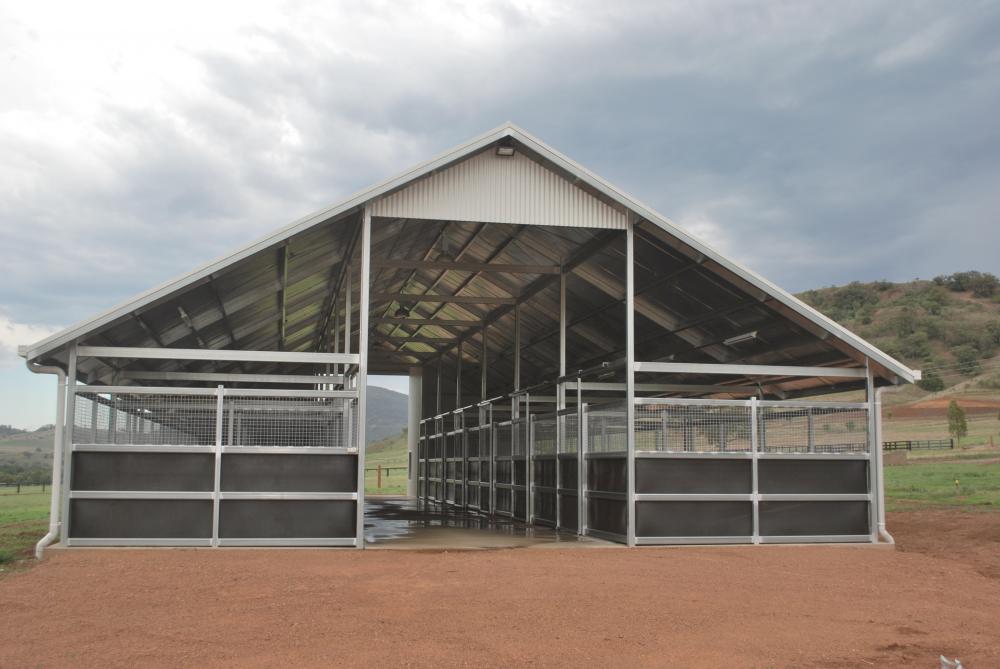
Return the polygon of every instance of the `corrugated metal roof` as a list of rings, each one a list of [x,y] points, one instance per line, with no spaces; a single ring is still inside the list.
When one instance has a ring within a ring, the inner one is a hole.
[[[718,254],[648,208],[509,123],[409,171],[295,223],[232,254],[20,351],[28,359],[60,361],[65,345],[73,341],[105,345],[311,350],[327,346],[333,319],[333,288],[341,284],[360,220],[359,206],[374,202],[372,294],[421,293],[499,298],[532,295],[520,309],[526,377],[546,378],[557,362],[558,276],[380,267],[381,260],[444,260],[527,265],[574,265],[568,279],[570,368],[604,360],[624,352],[624,234],[616,230],[626,211],[636,218],[636,357],[770,364],[856,364],[869,357],[885,377],[913,381],[917,374],[772,284]],[[402,344],[399,337],[464,339],[465,374],[476,375],[472,361],[480,359],[481,326],[409,325],[375,320],[372,341],[373,367],[397,370],[456,349],[438,342]],[[496,305],[423,302],[411,306],[411,317],[489,322],[490,374],[498,389],[508,390],[512,373],[513,311]],[[759,339],[737,349],[721,344],[728,336],[757,329]],[[79,368],[98,382],[109,373],[101,361],[85,360]],[[371,304],[375,319],[391,318],[399,305],[392,300]],[[490,148],[500,140],[513,141],[518,151],[510,158],[498,158]],[[520,188],[518,198],[503,200],[504,187]],[[184,365],[169,361],[156,363],[162,371]],[[568,226],[579,215],[589,227]],[[517,178],[497,177],[510,169]],[[798,379],[788,388],[802,388]],[[354,272],[359,262],[354,248]]]

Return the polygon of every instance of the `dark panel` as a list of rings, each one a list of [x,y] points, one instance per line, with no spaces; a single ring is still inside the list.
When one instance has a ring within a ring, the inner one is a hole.
[[[479,463],[480,475],[480,482],[490,483],[490,463],[487,461],[483,461]]]
[[[561,527],[576,530],[578,529],[577,518],[578,520],[578,497],[569,495],[560,495],[560,523]]]
[[[588,499],[587,507],[588,515],[588,528],[624,535],[627,531],[627,508],[625,500],[593,499]]]
[[[526,520],[526,494],[524,490],[514,491],[514,517],[519,519]]]
[[[750,460],[682,459],[636,458],[636,493],[682,494],[687,493],[752,493],[752,469]]]
[[[597,491],[614,492],[627,492],[626,476],[627,468],[627,462],[625,458],[598,458],[588,460],[588,489]]]
[[[560,488],[577,489],[578,485],[577,481],[578,477],[578,464],[576,458],[560,458],[559,462],[560,474]]]
[[[511,501],[512,497],[510,489],[504,489],[498,488],[496,491],[496,511],[511,512]]]
[[[72,538],[113,538],[130,539],[179,538],[211,538],[213,504],[211,500],[150,500],[74,499],[70,502],[70,525]]]
[[[222,455],[221,491],[267,492],[355,492],[357,487],[357,460],[355,455],[248,454],[228,453]]]
[[[765,459],[758,462],[758,474],[759,492],[764,493],[784,494],[805,493],[819,494],[824,493],[837,493],[842,494],[855,493],[866,494],[869,488],[868,473],[868,463],[864,460],[773,460]]]
[[[864,535],[869,533],[869,514],[868,503],[863,501],[839,502],[810,501],[806,502],[761,502],[759,506],[760,532],[762,536],[837,535]]]
[[[534,495],[534,506],[533,513],[535,517],[550,521],[554,523],[556,520],[556,495],[553,493],[536,491]]]
[[[518,485],[527,485],[526,477],[527,465],[526,461],[522,459],[513,461],[514,471],[514,483]]]
[[[77,452],[73,454],[72,490],[106,490],[157,491],[212,491],[214,487],[214,454],[184,453]]]
[[[679,501],[675,502],[636,502],[636,520],[637,536],[685,537],[690,536],[749,536],[753,534],[752,503],[735,501]]]
[[[533,484],[541,486],[552,487],[556,487],[556,463],[555,459],[537,459],[533,461],[534,467],[533,473],[534,477]]]
[[[305,500],[223,500],[220,504],[220,538],[325,538],[354,537],[356,525],[355,501]]]

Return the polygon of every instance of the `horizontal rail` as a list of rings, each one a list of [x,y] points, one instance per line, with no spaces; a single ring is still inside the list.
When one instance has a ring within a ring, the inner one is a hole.
[[[807,367],[789,366],[692,363],[651,362],[634,362],[635,372],[719,375],[815,377],[826,378],[853,378],[864,379],[867,375],[866,369],[859,368]]]
[[[72,450],[76,452],[119,452],[174,453],[214,453],[215,447],[207,445],[158,445],[136,444],[73,444]],[[82,428],[89,431],[89,428]]]
[[[635,451],[635,457],[642,459],[752,459],[753,453],[748,451],[641,451]]]
[[[353,399],[358,397],[358,390],[316,390],[294,389],[246,389],[224,388],[223,392],[226,397],[267,398],[312,398]],[[170,387],[157,386],[77,386],[72,389],[77,394],[121,394],[215,396],[218,392],[217,388]]]
[[[635,495],[636,501],[657,502],[692,501],[744,501],[749,502],[753,500],[753,493],[672,493],[668,494],[656,493],[639,493]]]
[[[219,537],[217,546],[224,547],[352,547],[357,545],[357,539],[353,537],[349,538],[225,538]]]
[[[343,383],[343,375],[292,375],[270,374],[249,374],[202,372],[162,371],[132,371],[126,370],[119,373],[119,378],[131,380],[194,381],[225,383],[251,383],[289,385],[338,384]]]
[[[78,357],[185,360],[255,362],[268,362],[334,364],[360,364],[359,354],[274,351],[252,351],[221,349],[140,348],[136,347],[92,346],[78,346],[77,351]]]
[[[222,447],[222,454],[267,454],[284,455],[293,454],[316,455],[357,455],[358,449],[354,447],[342,447],[278,446],[249,446],[227,445]]]
[[[728,544],[749,544],[753,543],[753,536],[686,536],[668,537],[646,536],[637,536],[635,540],[637,545],[705,545]]]
[[[220,491],[220,500],[267,500],[282,501],[286,500],[307,501],[354,501],[358,499],[358,494],[354,492],[256,492],[234,491]]]
[[[213,500],[213,491],[117,491],[104,490],[94,491],[74,490],[70,492],[70,499],[129,499],[144,500],[153,499],[194,500]]]
[[[212,547],[212,538],[71,538],[65,540],[66,545],[72,547]]]
[[[872,543],[872,537],[868,534],[862,535],[801,535],[771,536],[761,535],[759,539],[760,543],[765,544],[811,543]]]

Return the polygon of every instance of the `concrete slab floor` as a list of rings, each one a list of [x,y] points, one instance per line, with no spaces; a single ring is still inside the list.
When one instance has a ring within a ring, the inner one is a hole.
[[[388,497],[366,496],[365,513],[365,531],[366,549],[475,550],[509,548],[581,548],[614,547],[618,545],[590,537],[582,537],[569,532],[557,532],[551,528],[529,526],[522,522],[502,517],[493,518],[471,512],[467,513],[406,497]]]

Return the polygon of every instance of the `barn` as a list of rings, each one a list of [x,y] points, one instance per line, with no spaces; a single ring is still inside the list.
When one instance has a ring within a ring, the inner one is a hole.
[[[365,546],[365,407],[370,374],[410,375],[409,491],[424,506],[625,544],[891,542],[884,525],[879,394],[883,387],[915,382],[920,375],[771,283],[718,253],[662,216],[523,130],[508,123],[221,258],[19,351],[31,370],[59,377],[51,529],[39,548],[58,539],[64,546]]]

